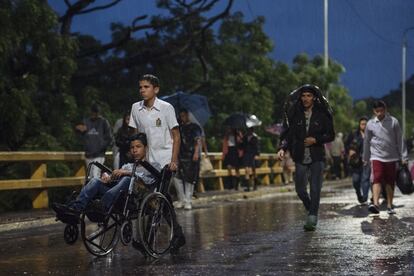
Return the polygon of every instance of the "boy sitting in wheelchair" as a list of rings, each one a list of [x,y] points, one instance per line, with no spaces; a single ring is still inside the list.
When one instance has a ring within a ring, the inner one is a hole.
[[[111,174],[104,172],[100,178],[93,178],[83,187],[76,199],[71,201],[67,204],[61,204],[55,203],[51,206],[55,211],[58,219],[67,224],[77,224],[82,213],[88,212],[88,209],[93,208],[95,212],[100,212],[103,214],[113,211],[114,207],[120,205],[119,200],[122,192],[126,193],[129,189],[133,172],[135,169],[134,193],[141,197],[157,189],[157,177],[148,169],[156,169],[157,173],[161,170],[159,163],[150,163],[152,168],[144,167],[142,162],[145,160],[147,149],[147,139],[145,133],[139,133],[130,137],[130,150],[131,158],[134,162],[123,165],[121,169],[113,170]],[[175,213],[168,219],[173,220],[174,234],[171,243],[171,250],[174,251],[185,244],[185,239],[180,225],[176,222]],[[145,249],[134,239],[133,246],[141,251]],[[100,201],[95,201],[96,198],[100,198]]]
[[[132,174],[133,163],[127,163],[120,168],[122,169],[113,170],[111,174],[104,172],[100,179],[96,178],[91,179],[82,189],[76,200],[69,202],[67,205],[54,203],[53,208],[57,214],[66,213],[79,214],[84,211],[90,202],[97,197],[101,197],[100,200],[101,206],[94,206],[104,212],[108,211],[121,191],[128,191],[129,186]],[[145,134],[140,133],[130,137],[130,153],[133,160],[144,160],[146,155],[147,140]],[[143,167],[139,165],[136,169],[135,175],[140,181],[149,191],[154,189],[153,185],[156,180],[152,174]],[[162,169],[158,163],[152,163],[151,165],[158,170]]]

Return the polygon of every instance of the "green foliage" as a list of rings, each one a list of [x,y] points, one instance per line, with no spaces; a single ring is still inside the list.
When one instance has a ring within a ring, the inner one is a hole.
[[[71,76],[76,69],[76,62],[73,57],[77,47],[75,41],[68,37],[60,36],[57,32],[58,23],[56,15],[45,2],[36,0],[14,1],[8,0],[0,9],[5,24],[0,24],[0,33],[4,34],[0,39],[0,70],[2,77],[0,81],[0,127],[2,131],[0,137],[0,148],[4,150],[31,149],[35,140],[35,148],[43,144],[45,149],[52,148],[49,143],[53,144],[68,145],[70,137],[62,136],[62,133],[66,134],[74,112],[73,100],[70,95]]]

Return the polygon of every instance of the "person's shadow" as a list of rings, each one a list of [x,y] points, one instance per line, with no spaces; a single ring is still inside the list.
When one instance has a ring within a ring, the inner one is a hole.
[[[376,242],[380,244],[389,245],[396,243],[398,240],[403,239],[412,232],[410,225],[412,221],[408,222],[401,220],[395,216],[391,215],[388,217],[379,217],[381,216],[370,217],[365,220],[361,222],[361,229],[364,234],[367,235],[373,236],[377,238]]]
[[[345,216],[351,216],[355,218],[362,218],[367,217],[371,214],[370,213],[368,210],[368,206],[366,205],[355,205],[353,207],[339,210],[338,213]],[[380,210],[382,211],[386,211],[386,203],[384,200],[383,202],[380,206]],[[394,205],[394,209],[398,209],[404,207],[404,205]]]

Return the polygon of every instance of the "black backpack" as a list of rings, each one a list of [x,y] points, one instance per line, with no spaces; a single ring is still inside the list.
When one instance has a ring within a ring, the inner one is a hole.
[[[305,90],[309,91],[310,90],[315,93],[315,98],[314,107],[324,112],[331,121],[333,120],[333,111],[327,99],[323,96],[321,91],[318,86],[309,84],[305,84],[290,93],[287,98],[284,105],[284,119],[288,127],[289,126],[289,122],[296,112],[300,110],[301,103],[300,98],[303,91]]]
[[[397,186],[400,190],[402,194],[406,194],[408,195],[413,193],[414,191],[414,186],[412,181],[411,174],[409,170],[407,165],[401,165],[397,173],[397,179],[396,184]]]

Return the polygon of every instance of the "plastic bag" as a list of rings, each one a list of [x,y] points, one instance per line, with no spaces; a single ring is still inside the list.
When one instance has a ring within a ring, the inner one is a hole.
[[[200,174],[203,174],[207,172],[213,171],[214,169],[211,162],[209,158],[205,156],[202,156],[200,163]]]
[[[397,175],[397,179],[396,184],[402,193],[403,194],[412,194],[414,191],[414,186],[412,181],[411,174],[409,170],[407,165],[401,165],[399,169]]]

